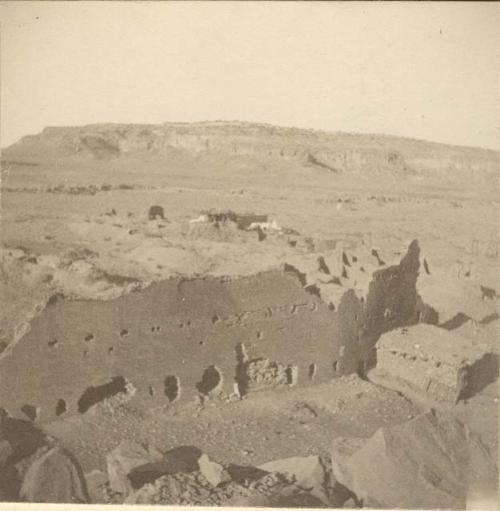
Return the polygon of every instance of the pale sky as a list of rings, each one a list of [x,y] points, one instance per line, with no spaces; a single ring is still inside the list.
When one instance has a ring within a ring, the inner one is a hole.
[[[2,2],[1,65],[1,144],[3,148],[26,134],[36,133],[48,125],[80,125],[99,122],[158,123],[170,121],[242,120],[335,131],[394,134],[443,142],[500,149],[500,3],[444,3],[216,2]]]

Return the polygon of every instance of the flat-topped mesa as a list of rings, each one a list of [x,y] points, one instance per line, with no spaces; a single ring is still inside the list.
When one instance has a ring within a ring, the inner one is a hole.
[[[105,160],[137,155],[167,158],[182,154],[187,158],[199,158],[200,154],[222,155],[226,157],[250,157],[259,160],[281,160],[292,161],[302,166],[333,173],[353,172],[388,173],[392,175],[428,174],[449,170],[467,177],[482,175],[494,175],[500,167],[500,153],[490,150],[453,146],[392,136],[343,133],[339,132],[334,133],[257,124],[232,122],[206,123],[128,124],[97,124],[78,127],[47,127],[39,134],[24,137],[4,151],[3,159],[7,161],[38,159],[42,161],[72,157],[87,157]]]
[[[268,271],[248,277],[232,278],[173,278],[109,301],[58,300],[32,321],[30,330],[0,361],[1,403],[14,414],[23,413],[33,419],[48,419],[64,414],[83,413],[96,403],[116,394],[126,395],[136,403],[146,407],[178,401],[185,402],[198,396],[227,398],[274,386],[303,386],[326,381],[338,375],[364,371],[379,335],[383,332],[418,320],[420,305],[415,287],[419,264],[419,245],[414,241],[400,264],[375,271],[366,298],[358,297],[352,289],[346,291],[338,310],[334,311],[292,271]]]

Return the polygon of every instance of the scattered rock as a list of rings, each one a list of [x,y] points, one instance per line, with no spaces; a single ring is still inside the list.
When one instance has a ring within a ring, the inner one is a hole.
[[[267,474],[258,479],[239,483],[231,481],[214,488],[200,472],[172,474],[164,476],[134,492],[125,500],[126,504],[196,505],[211,506],[255,506],[278,507],[325,507],[323,503],[308,492],[300,488],[290,480],[278,474]]]

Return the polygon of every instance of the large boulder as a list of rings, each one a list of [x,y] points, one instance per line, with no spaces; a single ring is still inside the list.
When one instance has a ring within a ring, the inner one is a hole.
[[[69,452],[58,446],[42,449],[42,453],[32,462],[25,474],[19,494],[20,500],[26,502],[49,503],[88,503],[89,499],[86,487],[86,483],[80,465]]]
[[[373,507],[396,508],[438,508],[461,509],[465,507],[467,494],[494,491],[497,484],[498,470],[494,460],[479,438],[449,414],[441,412],[430,411],[402,424],[379,429],[370,439],[350,441],[335,439],[332,451],[332,466],[334,475],[338,482],[350,489],[364,504]]]

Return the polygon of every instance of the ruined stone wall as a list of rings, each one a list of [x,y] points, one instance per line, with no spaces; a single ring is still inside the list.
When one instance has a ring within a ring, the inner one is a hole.
[[[334,355],[333,315],[318,298],[305,292],[298,281],[292,276],[276,271],[233,280],[211,278],[190,280],[172,279],[110,301],[62,301],[49,306],[42,315],[33,321],[31,331],[16,345],[11,354],[0,361],[0,403],[14,413],[25,405],[39,410],[39,418],[55,416],[57,406],[69,413],[78,412],[78,403],[86,389],[109,383],[115,378],[122,377],[136,388],[135,399],[146,399],[156,404],[176,399],[189,399],[212,390],[230,395],[241,374],[241,364],[262,359],[272,364],[260,367],[254,380],[262,376],[261,384],[307,384],[313,381],[324,381],[332,377],[331,359]],[[248,363],[244,373],[252,373],[252,366]],[[240,354],[243,349],[246,359],[242,360]]]
[[[375,351],[374,346],[381,333],[417,321],[421,305],[416,290],[419,262],[418,244],[414,241],[400,264],[375,271],[366,296],[359,296],[352,290],[346,291],[335,312],[295,274],[288,271],[271,271],[237,279],[219,278],[170,279],[110,301],[56,301],[32,322],[31,329],[0,362],[0,404],[15,414],[23,408],[27,415],[41,419],[67,413],[84,412],[102,393],[123,391],[127,382],[137,389],[133,399],[154,405],[206,395],[228,396],[233,393],[242,394],[271,386],[304,385],[326,381],[335,376],[357,372],[364,373]]]
[[[416,284],[420,267],[419,256],[420,251],[417,241],[413,241],[409,246],[406,254],[398,265],[394,265],[374,272],[368,290],[366,297],[359,296],[352,290],[347,291],[343,296],[338,307],[338,318],[335,325],[336,337],[338,339],[341,353],[338,370],[342,374],[357,372],[364,376],[367,369],[376,365],[376,352],[375,345],[381,334],[400,326],[413,324],[427,319],[438,320],[435,316],[428,314],[429,307],[421,301],[417,293]]]

